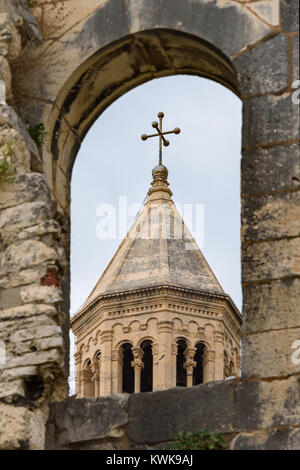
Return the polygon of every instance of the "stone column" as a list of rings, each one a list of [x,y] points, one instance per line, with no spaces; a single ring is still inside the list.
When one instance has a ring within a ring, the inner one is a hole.
[[[215,352],[212,350],[205,350],[203,357],[203,383],[209,382],[215,380]],[[223,360],[222,362],[222,367],[223,365]]]
[[[80,398],[81,396],[80,384],[81,366],[81,354],[80,352],[76,352],[74,356],[75,357],[76,375],[76,394],[77,398]]]
[[[87,398],[91,398],[95,396],[94,387],[94,385],[92,379],[92,375],[90,370],[83,370],[81,374],[82,392],[82,397]]]
[[[112,353],[112,393],[115,394],[122,393],[122,371],[123,359],[121,350],[120,349],[118,350],[113,350]]]
[[[154,391],[158,390],[159,379],[158,378],[158,374],[159,354],[159,344],[157,343],[153,343],[152,346],[153,366],[153,391]]]
[[[185,364],[184,362],[184,367],[186,371],[187,379],[187,387],[189,387],[193,386],[193,374],[194,368],[197,364],[195,360],[194,362],[194,357],[196,350],[195,348],[187,348],[184,352],[184,356],[186,360]]]
[[[216,333],[215,336],[214,348],[215,350],[215,369],[214,380],[223,380],[224,378],[224,338],[222,333]]]
[[[134,369],[134,391],[135,393],[139,393],[141,388],[141,370],[144,366],[142,359],[143,355],[143,351],[139,348],[133,348],[132,351],[134,359],[131,363],[131,365]]]
[[[172,343],[173,323],[170,321],[163,321],[158,324],[158,338],[159,348],[158,371],[158,390],[162,390],[167,389],[172,387],[172,370],[171,366],[172,360]]]
[[[101,359],[97,359],[99,358],[95,359],[93,364],[92,365],[92,378],[94,385],[95,398],[100,396],[100,373]]]
[[[177,343],[172,343],[171,348],[172,353],[171,372],[171,377],[172,387],[176,387],[177,375],[176,377],[177,367],[177,358],[178,348]]]
[[[101,335],[100,341],[101,351],[101,363],[100,386],[100,396],[106,396],[112,394],[112,354],[111,350],[112,336],[111,331],[104,331]]]

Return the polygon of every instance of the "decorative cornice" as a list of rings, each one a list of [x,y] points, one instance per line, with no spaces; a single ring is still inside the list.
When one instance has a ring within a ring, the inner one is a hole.
[[[164,295],[172,293],[197,300],[212,300],[217,302],[226,301],[235,315],[237,321],[240,325],[242,321],[241,314],[229,295],[195,290],[172,285],[161,285],[159,286],[155,286],[114,293],[109,293],[101,295],[94,300],[82,310],[75,314],[71,320],[72,327],[84,316],[101,302],[108,301],[119,301],[132,300],[136,298],[147,297],[150,295]]]

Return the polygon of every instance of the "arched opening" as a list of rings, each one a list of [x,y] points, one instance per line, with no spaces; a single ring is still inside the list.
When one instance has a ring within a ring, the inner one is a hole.
[[[140,391],[143,392],[149,392],[153,390],[153,362],[152,347],[152,343],[150,340],[146,340],[141,343],[141,348],[143,352],[143,358],[142,358],[144,366],[141,371],[141,386]]]
[[[124,343],[121,348],[122,348],[123,355],[122,374],[122,392],[125,393],[133,393],[134,391],[134,370],[131,363],[132,363],[133,359],[134,359],[132,351],[132,345],[129,343]]]
[[[131,80],[128,76],[130,65],[115,70],[111,83],[101,81],[101,65],[105,62],[108,71],[116,65],[119,49],[100,51],[81,67],[65,86],[51,117],[53,126],[52,155],[57,155],[57,159],[51,159],[53,183],[58,189],[58,177],[61,191],[66,197],[60,206],[64,208],[67,221],[69,202],[69,181],[75,158],[82,140],[90,128],[91,129],[81,148],[72,177],[72,258],[77,244],[77,259],[72,262],[74,273],[78,271],[78,276],[72,274],[72,311],[79,307],[90,292],[109,262],[126,231],[118,226],[110,239],[95,240],[95,227],[100,218],[95,217],[98,207],[104,199],[112,201],[115,210],[119,210],[118,194],[127,194],[129,209],[131,204],[140,205],[149,186],[151,171],[156,162],[156,146],[141,143],[139,137],[147,128],[162,104],[170,125],[180,125],[188,137],[181,141],[171,142],[172,151],[166,150],[166,163],[169,167],[172,191],[183,204],[188,200],[187,188],[195,188],[194,202],[204,204],[207,217],[205,223],[206,238],[210,246],[205,247],[204,254],[227,291],[232,294],[231,284],[238,283],[236,304],[240,303],[239,211],[239,172],[241,109],[240,103],[235,95],[214,82],[218,82],[238,94],[235,72],[227,58],[213,47],[197,38],[185,34],[168,31],[136,35],[144,40],[143,47],[147,48],[153,35],[162,34],[167,45],[168,41],[180,39],[176,48],[168,51],[169,56],[180,54],[181,65],[175,74],[199,75],[213,80],[189,76],[166,77],[175,73],[173,65],[165,64],[164,69],[150,75],[139,72]],[[234,230],[228,231],[228,202],[235,206],[234,238],[236,257],[232,256],[233,247],[228,248],[228,242]],[[132,58],[138,52],[130,49],[133,38],[129,38],[123,45]],[[197,196],[199,173],[210,186],[211,190],[206,190],[204,182]],[[228,265],[227,254],[230,259],[231,271],[229,276],[219,267]],[[222,201],[216,199],[214,189],[222,187]],[[224,197],[223,183],[235,191]],[[141,89],[150,90],[148,103],[141,94]],[[173,101],[164,106],[165,98],[173,92]],[[191,104],[187,106],[186,90],[191,91]],[[142,146],[136,150],[137,159],[133,158],[135,142]],[[152,81],[130,92],[126,92],[148,80]],[[234,117],[229,121],[227,117],[230,106]],[[237,135],[237,143],[232,150],[233,134]],[[219,229],[220,225],[224,227],[220,244]],[[220,102],[226,111],[220,113]],[[90,85],[94,93],[86,93]],[[205,90],[200,100],[200,88]],[[82,82],[77,88],[79,74]],[[128,117],[129,108],[131,117],[135,116],[134,121]],[[193,136],[197,136],[197,142],[192,143]],[[147,60],[151,63],[154,59],[151,55]],[[91,127],[101,113],[100,120]],[[121,107],[115,114],[113,110],[118,108],[120,102]],[[131,214],[126,229],[131,225]],[[197,81],[199,88],[192,88]],[[186,108],[194,110],[186,114]],[[191,152],[192,144],[197,151]],[[221,157],[214,161],[214,155]],[[203,198],[210,194],[210,200]],[[218,219],[218,227],[213,225]],[[130,184],[134,177],[135,185]],[[175,85],[182,81],[181,87]],[[226,114],[226,119],[219,119]],[[136,168],[136,175],[131,171]],[[219,143],[220,149],[214,146]]]
[[[194,358],[194,360],[196,363],[193,373],[193,385],[197,385],[203,383],[203,358],[205,349],[205,345],[202,343],[198,343],[196,346],[196,350]]]
[[[185,340],[180,338],[177,342],[177,348],[176,369],[176,386],[186,387],[187,385],[187,376],[186,371],[184,366],[185,362],[185,358],[184,353],[187,348],[187,344]]]
[[[87,398],[94,397],[95,395],[95,391],[93,379],[92,365],[92,361],[89,359],[87,359],[84,365],[83,372],[82,382],[83,386],[83,397]]]

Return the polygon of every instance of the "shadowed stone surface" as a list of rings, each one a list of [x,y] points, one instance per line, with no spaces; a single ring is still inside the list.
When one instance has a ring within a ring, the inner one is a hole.
[[[222,432],[233,449],[245,448],[280,449],[300,447],[299,434],[296,430],[300,415],[299,400],[300,386],[300,375],[285,380],[261,381],[245,381],[238,379],[231,379],[221,382],[213,382],[189,388],[176,388],[166,391],[130,395],[129,400],[127,395],[117,395],[100,399],[69,399],[51,406],[50,415],[47,427],[47,449],[110,449],[114,448],[141,449],[165,449],[167,442],[172,440],[172,433],[182,430],[196,432],[205,429],[215,432]],[[284,424],[288,431],[277,430]]]
[[[280,0],[280,15],[281,23],[283,28],[286,32],[290,32],[299,31],[299,4],[298,0]]]
[[[268,431],[263,431],[245,434],[238,435],[232,446],[232,449],[237,450],[300,450],[300,428],[295,428],[279,429],[281,428]]]
[[[242,242],[251,241],[264,240],[272,238],[289,237],[295,237],[300,235],[300,192],[291,192],[265,196],[254,196],[243,199],[242,203],[244,224],[242,230]]]
[[[236,2],[220,2],[216,0],[202,1],[186,0],[182,9],[182,0],[161,0],[157,16],[157,27],[170,27],[170,25],[177,29],[190,32],[196,34],[201,30],[201,35],[205,40],[213,42],[215,46],[220,48],[226,55],[231,56],[237,53],[250,44],[256,42],[257,38],[262,38],[268,35],[272,30],[265,23],[261,21],[254,15],[249,12],[243,5]],[[234,23],[235,34],[229,40],[227,40],[229,27],[231,29]]]
[[[241,55],[233,61],[237,69],[240,82],[241,92],[242,95],[252,95],[278,91],[287,87],[288,83],[288,76],[286,72],[289,66],[288,57],[288,38],[281,34],[256,47],[252,48],[248,52]],[[273,52],[276,49],[276,55],[274,59]],[[272,66],[272,73],[269,72]]]
[[[244,104],[244,121],[247,122],[247,126],[243,125],[243,146],[247,147],[259,144],[267,144],[273,142],[278,142],[299,139],[299,115],[296,111],[295,106],[292,101],[290,92],[279,96],[264,96],[246,100]]]
[[[108,438],[121,438],[124,433],[124,426],[126,426],[128,419],[128,395],[124,394],[105,398],[91,399],[82,399],[78,400],[70,399],[64,401],[57,404],[53,404],[51,408],[51,417],[48,423],[48,431],[47,435],[46,448],[61,448],[70,443],[74,444],[88,441],[101,440]]]
[[[241,161],[242,179],[242,194],[258,193],[291,189],[300,187],[300,150],[298,142],[294,144],[267,148],[259,148],[251,150],[243,150],[243,156]]]
[[[176,388],[171,390],[152,393],[133,395],[129,400],[129,432],[130,440],[137,444],[146,443],[164,442],[170,440],[173,433],[182,430],[196,432],[202,429],[208,429],[212,431],[224,432],[228,432],[232,431],[233,407],[233,387],[231,382],[214,382],[185,389]]]
[[[275,329],[293,328],[299,326],[300,285],[300,279],[286,279],[278,280],[272,283],[249,285],[244,287],[244,295],[243,299],[244,305],[244,311],[242,329],[245,333],[250,333]],[[284,309],[285,315],[280,314]],[[274,313],[271,316],[270,311]]]

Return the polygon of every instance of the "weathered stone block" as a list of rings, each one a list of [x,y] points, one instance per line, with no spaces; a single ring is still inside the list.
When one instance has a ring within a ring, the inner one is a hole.
[[[53,336],[62,333],[61,327],[56,325],[44,325],[46,326],[41,326],[37,328],[34,328],[22,329],[15,332],[11,335],[11,341],[15,342],[22,341],[26,341],[30,339],[39,338],[41,338]]]
[[[12,331],[14,331],[18,329],[27,328],[45,325],[56,325],[55,321],[52,317],[53,315],[49,316],[45,314],[35,314],[32,316],[28,316],[20,317],[16,316],[9,320],[9,319],[1,321],[0,337],[5,339],[9,337]]]
[[[16,395],[21,396],[25,396],[25,391],[24,382],[21,378],[17,380],[13,380],[8,382],[4,382],[0,383],[0,398],[15,396]]]
[[[58,348],[62,349],[64,348],[64,344],[63,337],[62,335],[58,336],[54,336],[40,339],[35,339],[34,342],[35,347],[36,345],[37,350],[46,350],[54,348]]]
[[[5,288],[7,289],[0,288],[0,308],[3,309],[19,306],[22,303],[20,295],[20,290],[17,286],[12,288]]]
[[[202,429],[208,429],[219,432],[228,432],[232,431],[233,412],[233,386],[232,382],[211,382],[205,384],[186,389],[175,388],[170,390],[144,394],[143,393],[131,395],[129,401],[129,432],[130,440],[137,444],[147,443],[166,442],[172,438],[172,433],[182,430],[196,432]]]
[[[31,238],[42,237],[49,234],[60,234],[61,228],[59,224],[54,220],[49,220],[25,229],[13,234],[9,239],[9,243],[15,243],[19,241]]]
[[[42,316],[48,315],[53,316],[57,314],[57,311],[54,306],[49,305],[37,304],[27,304],[13,308],[2,310],[0,310],[0,320],[18,320],[20,325],[20,319],[28,317],[33,317],[36,315],[44,315]]]
[[[154,21],[155,15],[158,5],[156,0],[128,0],[127,3],[129,26],[130,32],[135,32],[150,29],[154,26]]]
[[[182,8],[182,0],[161,0],[157,14],[156,27],[167,28],[172,28],[194,34],[213,44],[221,50],[225,54],[230,57],[236,54],[249,45],[258,41],[273,31],[270,28],[240,3],[234,2],[220,2],[216,0],[196,2],[193,0],[187,0]],[[233,23],[235,26],[235,35],[228,34],[229,29],[231,32]]]
[[[40,281],[41,277],[45,274],[45,267],[38,267],[33,269],[27,269],[17,272],[11,273],[5,276],[0,279],[0,288],[5,288],[16,287],[29,284],[32,284]]]
[[[300,327],[300,314],[299,310],[300,300],[300,278],[289,279],[274,281],[271,283],[250,285],[243,287],[243,316],[242,331],[245,333],[250,333],[273,329],[279,329]]]
[[[27,408],[21,407],[17,407],[0,403],[0,450],[11,450],[23,448],[28,448],[28,412]]]
[[[18,366],[35,365],[47,363],[61,363],[62,361],[61,355],[57,349],[50,349],[46,351],[40,351],[29,353],[23,355],[18,357],[8,358],[7,362],[3,367],[4,369],[18,367]]]
[[[64,345],[62,335],[58,336],[54,336],[37,339],[33,339],[26,341],[16,342],[9,345],[9,349],[13,355],[20,355],[29,353],[35,351],[43,351],[55,348],[63,349]]]
[[[300,236],[300,191],[298,192],[284,193],[273,195],[253,197],[249,197],[242,199],[242,225],[241,234],[243,242],[285,237],[291,237]]]
[[[291,239],[287,239],[270,241],[266,241],[258,243],[254,243],[248,246],[244,246],[242,250],[242,278],[243,282],[269,280],[287,277],[296,276],[300,274],[300,247],[299,238],[293,238]]]
[[[292,32],[299,31],[299,4],[298,0],[280,0],[280,16],[281,24],[285,32]]]
[[[280,34],[275,37],[251,49],[247,52],[239,56],[234,60],[234,64],[237,70],[242,95],[252,95],[268,93],[279,91],[288,87],[288,81],[289,59],[288,54],[289,42],[287,37],[282,34]],[[276,50],[276,54],[274,58],[274,50]]]
[[[241,382],[236,389],[236,426],[239,431],[249,431],[255,429],[266,429],[278,426],[294,426],[300,425],[300,376],[294,376],[285,380],[259,381]]]
[[[58,302],[62,300],[61,293],[60,289],[54,286],[31,285],[21,288],[20,295],[23,303],[29,303],[37,301],[41,301],[47,303],[54,303]]]
[[[36,202],[27,203],[21,204],[17,206],[8,208],[2,211],[0,217],[0,226],[1,234],[3,238],[7,237],[10,234],[18,231],[23,228],[26,228],[33,225],[36,225],[49,219],[53,216],[53,211],[49,203],[36,201]]]
[[[300,328],[294,328],[249,335],[242,338],[241,368],[243,377],[285,377],[292,374],[299,374],[300,370],[300,364],[297,353],[297,345],[296,341],[300,341]]]
[[[0,275],[3,275],[7,273],[24,269],[47,262],[54,262],[58,257],[57,252],[52,248],[47,246],[46,244],[36,240],[26,240],[12,245],[4,252],[0,265]]]
[[[47,410],[43,411],[41,410],[29,411],[27,408],[19,406],[17,407],[0,403],[0,450],[26,450],[30,449],[35,450],[44,448],[45,422],[47,418]]]
[[[243,147],[249,147],[260,144],[268,144],[274,142],[283,142],[299,139],[299,118],[298,107],[292,101],[290,93],[285,93],[278,96],[269,95],[253,98],[244,101],[243,114],[244,123],[243,128]]]
[[[39,201],[50,201],[50,193],[44,175],[37,173],[27,173],[18,175],[13,185],[6,183],[2,188],[0,203],[0,209],[11,207],[19,204],[31,202],[38,200]]]
[[[299,450],[300,446],[300,428],[289,428],[283,429],[279,428],[277,429],[273,429],[269,431],[257,431],[249,433],[240,433],[233,441],[231,447],[234,450]]]
[[[61,448],[65,448],[69,445],[76,449],[76,442],[81,444],[90,440],[104,440],[108,438],[122,441],[128,420],[128,395],[122,394],[108,397],[93,399],[68,399],[50,406],[50,414],[47,426],[47,431],[46,449]]]
[[[300,177],[299,144],[295,143],[287,146],[278,146],[267,148],[259,148],[251,150],[243,150],[243,156],[241,161],[242,183],[242,194],[261,193],[265,192],[278,191],[300,187]]]
[[[38,375],[38,368],[35,366],[22,366],[12,369],[8,369],[2,372],[0,372],[0,380],[4,381],[9,380],[27,377],[30,376],[34,376]]]

